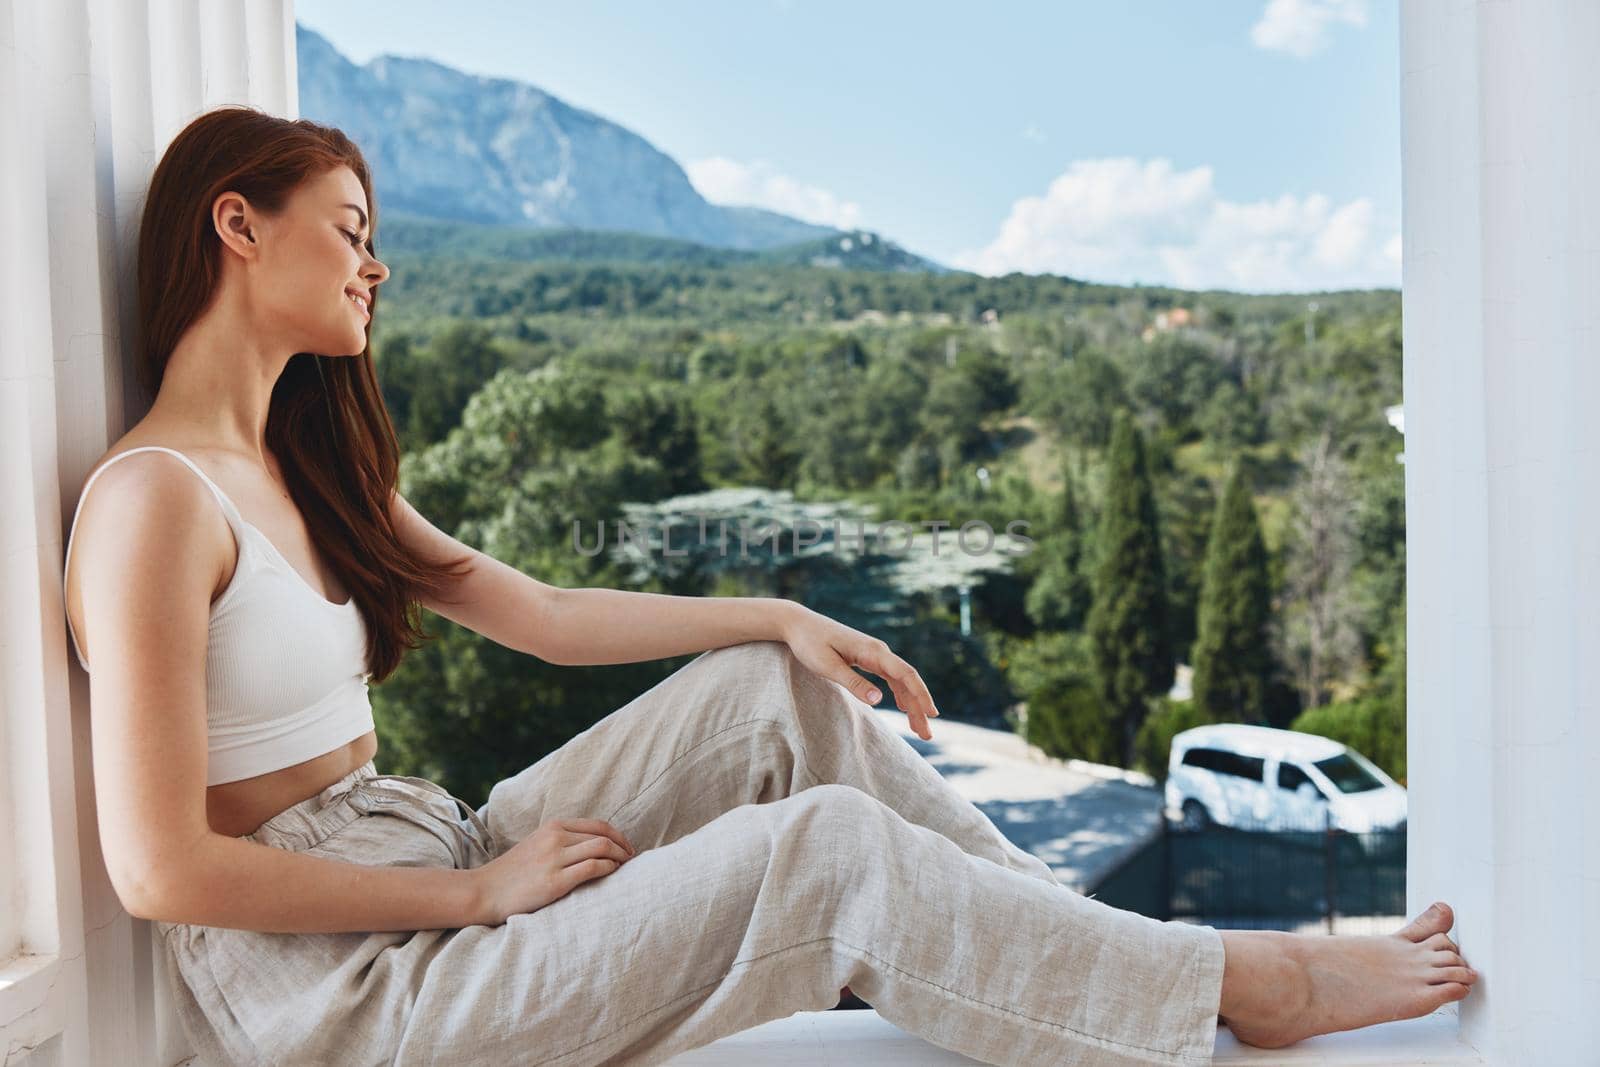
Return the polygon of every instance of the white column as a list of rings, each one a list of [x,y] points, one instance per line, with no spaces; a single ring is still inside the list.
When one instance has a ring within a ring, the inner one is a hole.
[[[124,914],[105,876],[97,835],[89,753],[89,687],[69,648],[60,595],[65,531],[87,468],[145,409],[122,352],[132,328],[134,243],[147,180],[169,138],[202,111],[223,103],[247,103],[284,116],[296,113],[292,0],[0,0],[0,339],[0,673],[0,899],[0,1058],[24,1064],[172,1065],[189,1055],[169,1008],[164,976],[154,965],[151,926]]]
[[[1600,258],[1600,8],[1591,0],[1408,0],[1402,11],[1404,369],[1408,546],[1408,761],[1411,795],[1408,909],[1446,898],[1458,909],[1457,941],[1484,977],[1460,1009],[1461,1036],[1496,1064],[1594,1063],[1600,1049],[1600,731],[1596,721],[1600,652],[1600,359],[1595,328]]]

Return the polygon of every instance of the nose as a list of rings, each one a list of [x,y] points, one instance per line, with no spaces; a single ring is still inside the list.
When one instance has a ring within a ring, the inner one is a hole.
[[[379,284],[387,279],[390,275],[389,268],[381,261],[372,256],[370,267],[364,272],[363,276],[372,280],[373,285]]]

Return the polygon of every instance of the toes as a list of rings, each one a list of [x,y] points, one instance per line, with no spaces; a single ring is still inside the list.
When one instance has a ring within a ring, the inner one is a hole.
[[[1459,954],[1459,946],[1444,933],[1436,933],[1429,936],[1421,943],[1426,947],[1441,951]]]
[[[1429,984],[1437,984],[1442,982],[1457,983],[1470,985],[1477,980],[1477,973],[1467,966],[1450,966],[1434,968],[1429,978]]]
[[[1426,986],[1427,993],[1417,1001],[1418,1007],[1409,1017],[1416,1017],[1430,1013],[1449,1003],[1463,999],[1470,990],[1470,986],[1457,982],[1447,982]]]
[[[1451,928],[1454,920],[1452,911],[1449,905],[1441,901],[1432,905],[1399,931],[1401,935],[1412,941],[1420,942],[1435,934],[1441,934]]]

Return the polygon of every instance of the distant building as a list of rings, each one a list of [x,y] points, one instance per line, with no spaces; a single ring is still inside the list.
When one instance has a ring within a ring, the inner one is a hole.
[[[1148,343],[1158,332],[1169,332],[1175,329],[1194,326],[1194,316],[1189,308],[1178,307],[1157,312],[1152,325],[1146,327],[1142,332],[1141,338]]]

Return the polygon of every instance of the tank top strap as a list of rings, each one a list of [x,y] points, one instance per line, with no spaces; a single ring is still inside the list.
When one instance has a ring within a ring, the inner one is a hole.
[[[80,492],[70,529],[63,562],[63,608],[74,650],[80,664],[87,673],[89,668],[84,658],[71,622],[70,613],[66,611],[66,574],[70,561],[77,521],[90,489],[97,478],[113,464],[133,454],[149,451],[165,452],[178,458],[208,486],[223,512],[241,547],[244,540],[242,516],[227,494],[196,464],[185,454],[168,446],[137,446],[119,453],[96,469],[87,480]]]

